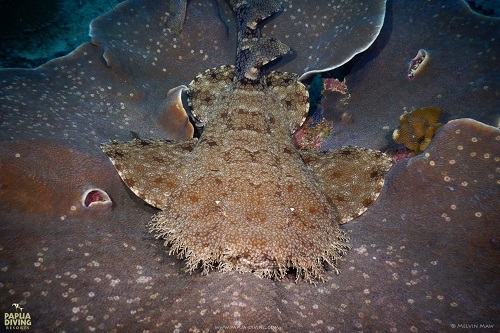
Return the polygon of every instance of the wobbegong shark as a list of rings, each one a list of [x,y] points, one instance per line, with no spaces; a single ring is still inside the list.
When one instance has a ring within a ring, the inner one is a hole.
[[[187,150],[168,148],[168,154],[184,155],[178,171],[183,178],[188,164],[192,172],[179,187],[194,185],[195,194],[212,191],[207,184],[196,180],[227,169],[194,168],[188,157],[208,132],[229,124],[232,141],[240,124],[215,117],[223,113],[222,102],[231,103],[240,94],[238,82],[223,76],[228,84],[225,93],[204,72],[226,74],[236,70],[238,24],[229,3],[221,1],[128,0],[90,23],[91,40],[67,56],[53,60],[36,69],[0,69],[0,312],[15,317],[17,303],[31,318],[30,332],[58,331],[178,331],[207,332],[265,329],[278,332],[378,331],[383,332],[451,332],[468,327],[496,331],[500,312],[498,300],[499,222],[500,133],[498,129],[499,68],[496,53],[500,40],[500,19],[474,14],[463,0],[443,0],[357,1],[282,1],[282,10],[257,25],[263,37],[275,38],[292,50],[259,68],[257,74],[266,85],[252,86],[252,95],[264,94],[276,111],[283,111],[282,88],[273,87],[266,79],[299,75],[299,81],[290,86],[299,95],[311,74],[341,66],[350,97],[347,104],[330,99],[336,96],[327,91],[321,104],[326,118],[336,121],[344,112],[351,115],[352,123],[334,122],[333,130],[321,148],[325,153],[298,150],[287,160],[304,163],[302,177],[309,178],[324,195],[313,208],[318,210],[330,194],[322,190],[321,173],[307,156],[329,155],[346,145],[384,151],[397,148],[391,137],[403,112],[430,106],[439,107],[443,112],[440,122],[444,123],[422,154],[397,161],[385,176],[381,193],[367,211],[343,225],[341,204],[328,203],[335,214],[329,230],[349,240],[350,249],[331,266],[325,260],[315,279],[312,267],[308,273],[312,283],[295,282],[307,276],[290,265],[287,276],[263,278],[265,267],[256,275],[246,271],[257,263],[273,260],[231,260],[242,268],[230,270],[215,262],[209,275],[200,274],[203,263],[192,274],[185,272],[188,259],[180,260],[164,246],[162,231],[149,232],[160,216],[181,210],[153,207],[130,190],[99,145],[105,142],[145,142],[141,149],[176,145]],[[205,111],[200,100],[205,82],[217,89],[218,96],[207,95],[209,103],[217,101],[216,113]],[[421,49],[429,56],[421,71],[408,81],[408,67]],[[288,146],[290,130],[281,119],[265,128],[284,131],[275,147]],[[232,142],[219,141],[213,158],[202,163],[214,163]],[[324,158],[327,170],[332,160],[355,168],[346,154],[341,158]],[[283,202],[290,213],[306,205],[297,192],[298,206]],[[238,182],[246,192],[256,185],[244,178]],[[181,108],[179,102],[185,93],[192,106]],[[276,148],[262,142],[268,156]],[[161,154],[150,158],[147,164],[166,157]],[[263,216],[266,212],[252,211],[250,217]],[[190,201],[177,206],[187,212]],[[276,175],[268,185],[279,184]],[[297,114],[292,114],[296,124],[301,122]],[[276,201],[262,202],[264,208]],[[237,156],[249,158],[242,150]]]
[[[189,85],[176,88],[169,92],[171,118],[176,112],[193,123],[186,123],[188,133],[194,133],[194,127],[203,127],[199,138],[169,142],[138,139],[124,144],[116,141],[103,145],[103,150],[110,158],[124,182],[136,195],[162,211],[155,215],[149,228],[171,248],[170,253],[186,259],[189,272],[199,268],[205,273],[214,267],[224,271],[252,272],[260,277],[283,278],[291,268],[295,270],[297,278],[306,280],[323,279],[324,264],[336,268],[337,259],[348,249],[347,238],[338,225],[359,216],[375,201],[383,186],[385,175],[392,165],[390,158],[381,152],[353,147],[328,152],[298,151],[290,135],[303,123],[309,108],[308,92],[296,74],[277,72],[264,73],[265,65],[290,52],[290,47],[275,39],[261,36],[259,24],[282,9],[279,1],[234,1],[229,2],[236,17],[238,36],[235,66],[224,66],[208,70],[196,77]],[[192,110],[188,114],[182,106],[182,92],[187,92]]]

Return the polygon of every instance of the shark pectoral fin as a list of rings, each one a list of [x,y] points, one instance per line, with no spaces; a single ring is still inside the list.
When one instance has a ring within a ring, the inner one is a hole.
[[[124,182],[130,189],[134,193],[149,204],[157,208],[165,207],[171,192],[182,182],[182,178],[178,171],[182,168],[184,157],[190,153],[198,140],[194,139],[183,141],[176,141],[144,140],[136,139],[129,142],[123,142],[113,141],[103,144],[101,147],[104,152],[110,159]]]
[[[385,154],[379,151],[355,147],[344,147],[335,151],[322,152],[313,150],[301,151],[301,154],[304,161],[317,178],[321,189],[336,207],[338,211],[340,222],[345,223],[355,218],[364,213],[367,209],[377,198],[383,186],[385,176],[392,164],[391,159]]]

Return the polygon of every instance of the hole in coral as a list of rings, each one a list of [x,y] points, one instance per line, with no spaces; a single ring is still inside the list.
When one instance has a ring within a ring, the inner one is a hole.
[[[93,202],[100,201],[105,201],[105,200],[102,195],[99,191],[92,191],[87,194],[87,195],[84,203],[86,207],[89,207]]]
[[[111,200],[107,193],[104,191],[100,189],[96,188],[92,188],[88,190],[82,195],[82,203],[85,208],[90,208],[94,205],[100,205],[105,204],[103,205],[111,204]]]

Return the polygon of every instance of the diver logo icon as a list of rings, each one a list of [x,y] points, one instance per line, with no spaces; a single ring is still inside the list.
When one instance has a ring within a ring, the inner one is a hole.
[[[16,310],[16,312],[18,311],[23,312],[23,309],[25,309],[21,307],[19,303],[13,303],[12,306],[14,306]]]
[[[4,325],[5,329],[10,330],[29,330],[31,323],[31,316],[29,312],[24,312],[23,306],[22,308],[20,303],[13,303],[11,306],[15,308],[15,312],[10,312],[4,313]]]

